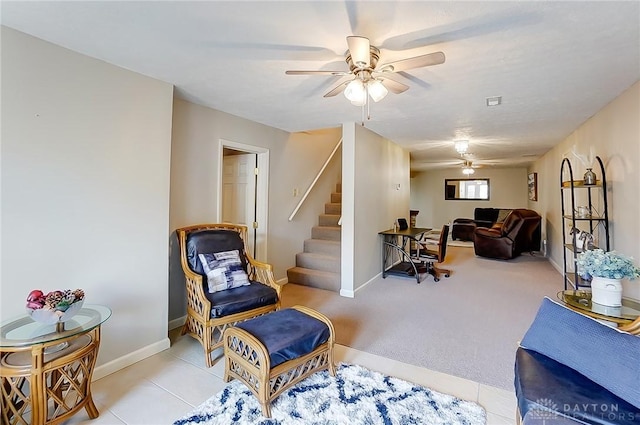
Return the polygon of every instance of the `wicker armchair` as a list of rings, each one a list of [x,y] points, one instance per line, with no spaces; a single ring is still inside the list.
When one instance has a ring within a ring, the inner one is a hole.
[[[176,230],[180,248],[182,268],[186,278],[187,308],[187,317],[181,333],[188,334],[200,341],[205,351],[207,368],[213,365],[211,354],[215,349],[222,347],[224,330],[239,322],[277,310],[280,306],[280,286],[275,281],[271,265],[257,261],[244,249],[247,238],[247,226],[231,224],[201,224],[182,228]],[[243,266],[251,283],[247,286],[243,286],[209,294],[206,274],[198,257],[199,254],[210,254],[235,249],[239,250]]]

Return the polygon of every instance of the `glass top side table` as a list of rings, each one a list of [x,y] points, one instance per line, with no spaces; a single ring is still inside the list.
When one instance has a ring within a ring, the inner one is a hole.
[[[594,318],[615,323],[619,329],[636,335],[640,335],[640,302],[630,298],[622,297],[622,307],[615,307],[600,305],[591,301],[591,292],[576,290],[566,290],[558,292],[558,297],[565,305],[574,310]]]
[[[99,305],[87,305],[78,311],[70,320],[51,325],[45,325],[35,321],[27,314],[18,317],[4,322],[0,326],[0,348],[19,347],[24,347],[65,339],[69,337],[85,333],[100,325],[108,319],[111,315],[111,310],[107,307]]]
[[[99,413],[92,399],[90,386],[99,348],[101,326],[111,315],[111,311],[108,307],[97,305],[87,305],[66,322],[49,325],[36,322],[27,314],[0,324],[0,379],[2,387],[2,410],[1,423],[11,425],[54,425],[66,420],[84,407],[90,419],[98,417]]]

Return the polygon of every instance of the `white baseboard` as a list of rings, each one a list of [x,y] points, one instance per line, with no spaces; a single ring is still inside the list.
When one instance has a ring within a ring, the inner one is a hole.
[[[341,289],[340,291],[340,295],[344,297],[354,298],[356,293],[377,279],[381,277],[382,273],[380,272],[362,285],[355,289],[355,291],[353,290]]]
[[[553,267],[561,274],[564,272],[562,267],[557,264],[551,257],[547,257],[549,262],[550,262]]]
[[[279,279],[275,282],[279,285],[283,286],[287,284],[288,282],[288,277],[284,277],[286,278]]]
[[[354,298],[355,294],[356,293],[352,290],[341,289],[339,293],[340,295],[341,296],[350,298]]]
[[[178,328],[183,326],[186,321],[186,315],[179,318],[169,321],[168,325],[168,329],[171,330]]]
[[[170,338],[166,338],[162,340],[147,346],[100,366],[96,367],[94,371],[92,380],[94,381],[116,372],[135,363],[145,359],[169,348],[170,346]]]

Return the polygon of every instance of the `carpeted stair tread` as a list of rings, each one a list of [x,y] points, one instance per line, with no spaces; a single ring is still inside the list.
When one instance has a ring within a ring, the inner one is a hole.
[[[321,239],[337,241],[341,241],[341,227],[335,226],[314,226],[312,229],[312,239]]]
[[[332,291],[335,292],[340,292],[340,274],[324,271],[316,270],[300,267],[294,267],[287,270],[288,282]]]
[[[331,193],[331,203],[341,203],[342,199],[342,194],[337,192],[333,192],[335,193]]]
[[[340,241],[327,240],[321,239],[308,239],[304,241],[304,252],[323,254],[330,255],[337,257],[341,256],[341,245]]]
[[[323,254],[303,252],[296,254],[296,264],[298,267],[331,272],[336,273],[340,273],[340,257]]]
[[[341,214],[341,210],[342,204],[340,203],[326,203],[325,206],[325,214],[336,214],[340,215]]]
[[[319,223],[318,221],[319,226],[330,226],[334,227],[338,226],[338,223],[341,217],[341,215],[337,214],[323,214],[319,215]]]

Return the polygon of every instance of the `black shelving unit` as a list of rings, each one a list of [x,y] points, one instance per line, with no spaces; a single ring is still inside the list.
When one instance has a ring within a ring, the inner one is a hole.
[[[576,235],[571,229],[580,229],[598,237],[598,245],[594,248],[600,248],[606,251],[610,251],[609,223],[608,210],[606,176],[603,163],[600,157],[596,156],[596,160],[599,166],[599,174],[596,184],[586,185],[582,179],[576,180],[573,174],[573,170],[569,158],[563,158],[560,175],[561,191],[563,250],[563,266],[564,286],[565,290],[571,289],[590,288],[590,282],[580,277],[577,271],[577,255],[584,250],[578,247]],[[587,217],[582,217],[577,214],[576,194],[582,192],[586,194],[585,205],[590,213]],[[600,201],[602,211],[597,211],[595,203]]]

